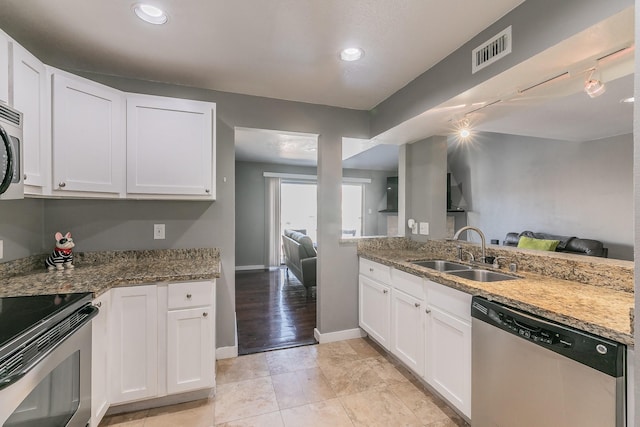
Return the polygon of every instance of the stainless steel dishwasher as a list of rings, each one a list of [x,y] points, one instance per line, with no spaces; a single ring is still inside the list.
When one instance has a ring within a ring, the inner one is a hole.
[[[528,314],[475,296],[472,300],[472,404],[471,419],[473,427],[620,427],[626,426],[625,405],[625,384],[626,346],[621,344]]]

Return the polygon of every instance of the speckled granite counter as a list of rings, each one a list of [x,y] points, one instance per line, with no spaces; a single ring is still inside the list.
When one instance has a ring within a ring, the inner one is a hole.
[[[49,254],[39,255],[0,264],[0,297],[81,292],[92,292],[97,296],[116,286],[127,286],[163,282],[175,282],[195,280],[209,280],[220,277],[220,254],[218,249],[199,249],[88,252],[74,254],[76,268],[59,271],[48,271],[44,269],[44,260]]]
[[[481,296],[589,332],[629,345],[634,345],[629,314],[634,305],[633,282],[633,263],[628,261],[580,259],[578,255],[557,257],[526,251],[514,251],[510,248],[504,252],[504,247],[497,247],[487,254],[509,255],[520,260],[519,266],[530,265],[535,272],[519,270],[516,274],[521,279],[498,282],[479,282],[461,278],[414,265],[410,261],[428,259],[454,259],[455,244],[451,242],[436,242],[429,244],[421,244],[403,239],[389,239],[377,241],[369,241],[359,245],[358,252],[360,256],[471,294]],[[576,281],[574,277],[583,278],[587,283]],[[483,265],[482,268],[493,270],[490,265]],[[599,276],[603,282],[595,284]],[[541,275],[540,271],[549,272]]]

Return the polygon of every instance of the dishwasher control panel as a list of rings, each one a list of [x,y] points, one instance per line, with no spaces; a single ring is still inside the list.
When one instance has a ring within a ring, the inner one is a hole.
[[[493,326],[507,333],[518,336],[525,340],[580,362],[609,375],[617,377],[624,375],[626,360],[626,346],[622,344],[528,313],[479,297],[473,297],[471,309],[472,318],[480,320]]]

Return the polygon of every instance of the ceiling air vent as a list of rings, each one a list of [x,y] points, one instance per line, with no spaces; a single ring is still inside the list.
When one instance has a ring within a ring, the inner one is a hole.
[[[476,48],[472,52],[472,73],[475,73],[481,69],[493,63],[511,53],[512,48],[511,25],[509,27]]]

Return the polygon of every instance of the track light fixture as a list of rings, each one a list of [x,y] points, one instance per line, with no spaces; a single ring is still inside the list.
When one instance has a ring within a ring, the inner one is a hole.
[[[603,94],[606,90],[604,83],[597,79],[593,79],[593,75],[596,70],[594,67],[590,72],[588,79],[585,81],[585,85],[584,89],[587,94],[592,98],[598,97]]]

